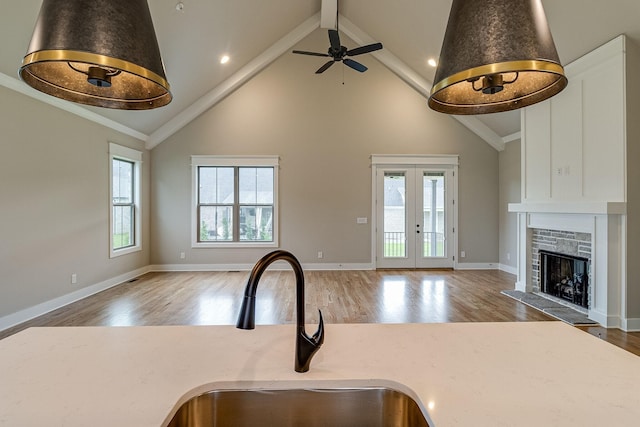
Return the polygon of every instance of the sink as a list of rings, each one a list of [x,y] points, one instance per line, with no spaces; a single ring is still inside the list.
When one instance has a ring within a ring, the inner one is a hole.
[[[321,387],[280,388],[217,389],[208,391],[191,398],[179,406],[175,414],[170,420],[166,427],[212,427],[219,426],[250,427],[261,426],[286,427],[315,427],[319,426],[344,427],[400,427],[404,426],[419,427],[432,427],[418,402],[403,391],[386,386],[346,387]]]

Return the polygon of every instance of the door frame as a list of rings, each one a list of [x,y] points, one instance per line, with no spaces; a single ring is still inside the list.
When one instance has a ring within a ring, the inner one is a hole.
[[[377,249],[377,227],[378,223],[377,202],[377,196],[378,192],[377,183],[377,173],[379,168],[397,167],[406,166],[404,167],[434,168],[443,167],[453,170],[453,180],[448,191],[453,191],[452,198],[452,223],[448,225],[452,230],[452,246],[453,268],[458,269],[457,249],[458,247],[458,202],[457,198],[458,192],[458,175],[459,155],[399,155],[387,154],[385,155],[371,155],[372,185],[372,205],[371,209],[372,215],[371,240],[371,257],[374,268],[378,268]]]

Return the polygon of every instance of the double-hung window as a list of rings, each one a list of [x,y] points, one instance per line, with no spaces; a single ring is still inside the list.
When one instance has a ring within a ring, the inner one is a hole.
[[[244,247],[253,246],[276,247],[278,233],[277,190],[278,156],[244,156],[240,157],[222,156],[192,156],[193,182],[193,201],[192,242],[194,247]]]
[[[142,160],[142,152],[111,143],[109,147],[110,175],[110,257],[113,257],[141,250],[140,188],[140,171]]]

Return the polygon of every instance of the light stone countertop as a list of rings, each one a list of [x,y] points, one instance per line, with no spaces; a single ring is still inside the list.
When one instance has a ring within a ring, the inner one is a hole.
[[[325,325],[325,343],[312,360],[310,372],[300,374],[293,371],[295,325],[258,326],[252,331],[239,330],[232,326],[86,327],[32,328],[0,341],[0,426],[22,427],[39,426],[92,427],[107,426],[157,427],[163,425],[180,402],[202,390],[231,385],[254,387],[285,386],[344,385],[346,380],[385,380],[403,384],[418,396],[436,426],[640,426],[640,358],[568,325],[558,322],[521,322],[514,323],[380,324]]]

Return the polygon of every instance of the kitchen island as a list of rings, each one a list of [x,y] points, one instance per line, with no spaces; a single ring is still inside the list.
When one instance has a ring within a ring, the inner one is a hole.
[[[231,326],[84,327],[31,328],[0,341],[0,426],[63,426],[67,427],[104,426],[158,427],[166,424],[181,402],[205,390],[218,387],[325,387],[361,384],[400,383],[418,398],[436,426],[637,426],[640,419],[640,357],[632,354],[561,322],[520,322],[513,323],[381,324],[327,324],[324,344],[312,361],[310,371],[301,375],[293,371],[295,325],[258,325],[254,331],[239,330]]]

